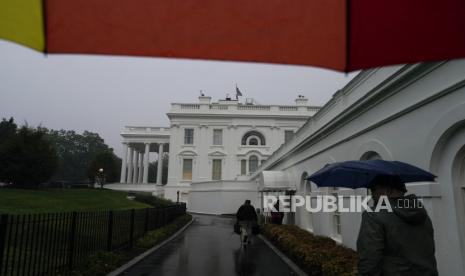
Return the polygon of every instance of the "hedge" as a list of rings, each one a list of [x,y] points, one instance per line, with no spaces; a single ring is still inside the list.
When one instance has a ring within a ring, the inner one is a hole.
[[[262,234],[278,248],[291,259],[303,270],[309,275],[314,276],[353,276],[357,275],[357,255],[355,251],[340,245],[330,238],[321,236],[316,236],[307,231],[303,230],[296,226],[292,225],[278,225],[266,224],[263,228]]]
[[[152,195],[151,193],[143,192],[130,192],[129,195],[131,195],[135,197],[135,201],[136,201],[150,205],[154,207],[155,208],[160,208],[172,205],[174,204],[174,202],[170,200]]]

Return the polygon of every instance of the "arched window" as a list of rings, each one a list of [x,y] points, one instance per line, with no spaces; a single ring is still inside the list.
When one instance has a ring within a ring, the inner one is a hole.
[[[364,153],[360,159],[361,160],[383,160],[383,159],[380,154],[374,151],[368,151]],[[366,193],[367,195],[371,195],[371,191],[368,189],[366,189]]]
[[[259,161],[257,156],[253,155],[249,157],[249,173],[253,173],[257,170],[258,166],[258,161]]]
[[[249,139],[248,144],[249,145],[258,145],[258,139],[255,137],[253,137]]]
[[[241,145],[262,145],[262,146],[266,145],[265,137],[260,132],[256,131],[248,131],[242,138]],[[256,144],[251,144],[253,143],[251,142],[255,143],[256,140]]]
[[[308,176],[308,173],[306,172],[304,172],[301,177],[300,186],[300,193],[303,195],[305,195],[307,190],[310,188],[307,180]]]
[[[360,159],[361,160],[382,160],[382,159],[381,155],[374,151],[369,151],[365,153],[364,153]]]

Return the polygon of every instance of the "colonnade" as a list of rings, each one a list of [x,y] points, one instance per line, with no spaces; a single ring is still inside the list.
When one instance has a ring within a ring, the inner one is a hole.
[[[144,151],[140,150],[140,143],[131,143],[123,142],[123,157],[121,171],[121,176],[120,183],[144,184],[148,184],[149,160],[150,147],[152,143],[143,143],[144,147]],[[158,159],[157,174],[156,185],[162,185],[163,163],[164,144],[159,142],[158,147]]]

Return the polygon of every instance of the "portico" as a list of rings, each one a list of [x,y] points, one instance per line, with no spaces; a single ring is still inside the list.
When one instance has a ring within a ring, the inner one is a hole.
[[[149,184],[149,171],[150,153],[157,153],[158,158],[156,185],[162,185],[163,169],[163,155],[169,151],[170,129],[161,127],[137,127],[127,126],[121,134],[123,138],[123,157],[121,169],[121,176],[120,183],[133,184]]]

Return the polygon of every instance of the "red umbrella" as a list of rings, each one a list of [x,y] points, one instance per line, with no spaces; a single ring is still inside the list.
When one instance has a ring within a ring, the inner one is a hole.
[[[367,68],[394,64],[451,59],[465,57],[465,0],[244,0],[44,0],[45,44],[47,53],[76,53],[168,57],[274,63],[320,66],[342,71],[350,71]],[[0,9],[3,2],[23,2],[16,0],[0,0]],[[28,0],[35,3],[41,0]],[[0,38],[3,30],[0,26]],[[11,23],[11,28],[18,26]],[[21,8],[22,13],[28,12]]]

